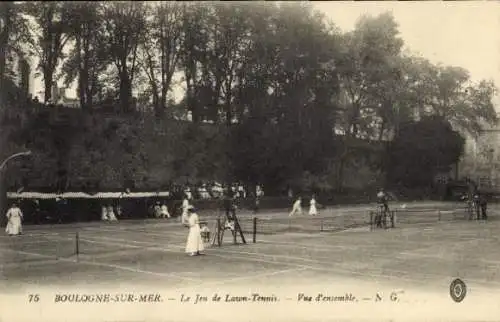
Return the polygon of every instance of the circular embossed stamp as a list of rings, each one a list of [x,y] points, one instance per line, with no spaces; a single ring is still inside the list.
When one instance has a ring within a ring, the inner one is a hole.
[[[462,280],[457,278],[457,279],[453,280],[451,284],[450,285],[450,295],[453,300],[458,303],[462,302],[464,299],[466,295],[467,291],[466,285]]]

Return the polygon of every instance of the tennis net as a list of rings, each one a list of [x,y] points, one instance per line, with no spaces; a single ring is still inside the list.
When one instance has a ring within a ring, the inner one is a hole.
[[[364,227],[369,228],[375,228],[375,219],[376,211],[361,211],[321,217],[304,215],[293,217],[289,217],[243,218],[239,219],[243,232],[258,235],[268,235],[290,233],[308,233],[335,232]],[[416,209],[400,209],[392,212],[394,215],[394,227],[401,227],[418,224],[433,225],[441,221],[447,221],[466,218],[464,209],[460,208],[445,208],[441,209],[429,208],[420,208]],[[390,216],[387,219],[387,227],[391,227]]]

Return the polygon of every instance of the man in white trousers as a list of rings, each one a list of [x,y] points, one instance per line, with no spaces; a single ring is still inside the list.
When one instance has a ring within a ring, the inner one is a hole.
[[[294,214],[298,214],[301,215],[302,213],[302,209],[301,204],[302,200],[301,197],[298,197],[294,203],[293,206],[292,210],[289,215],[290,217],[294,215]]]

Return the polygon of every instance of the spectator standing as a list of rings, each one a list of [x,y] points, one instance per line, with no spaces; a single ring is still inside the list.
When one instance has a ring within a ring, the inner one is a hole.
[[[11,207],[7,212],[6,216],[8,221],[7,220],[6,233],[11,236],[18,235],[22,234],[22,224],[23,214],[17,203],[13,203]]]

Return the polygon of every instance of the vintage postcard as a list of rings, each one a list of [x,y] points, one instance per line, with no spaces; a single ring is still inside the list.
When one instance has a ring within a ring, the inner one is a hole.
[[[497,203],[500,196],[500,3],[495,1],[336,2],[110,2],[17,1],[0,3],[0,321],[108,321],[500,321],[500,209]]]

